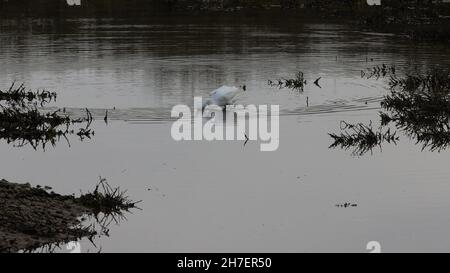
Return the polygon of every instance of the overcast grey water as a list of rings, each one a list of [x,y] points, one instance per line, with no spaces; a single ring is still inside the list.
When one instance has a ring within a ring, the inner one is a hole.
[[[350,151],[328,148],[332,141],[327,133],[339,131],[339,121],[360,122],[377,121],[381,98],[387,91],[385,81],[361,79],[361,70],[386,63],[405,70],[450,64],[450,50],[448,45],[413,43],[404,37],[366,31],[347,24],[306,22],[287,18],[177,18],[153,19],[140,23],[116,20],[70,20],[58,26],[39,21],[21,23],[17,32],[17,23],[0,21],[0,89],[7,89],[13,81],[24,82],[32,89],[46,89],[58,92],[58,98],[53,107],[66,107],[68,112],[78,115],[87,107],[96,115],[94,139],[81,142],[72,137],[69,147],[63,140],[57,146],[35,151],[30,147],[15,147],[2,141],[0,145],[0,177],[12,181],[51,186],[56,192],[67,194],[85,192],[94,188],[99,176],[107,178],[110,184],[128,190],[127,194],[134,200],[142,200],[141,209],[125,215],[127,219],[110,227],[109,236],[96,237],[94,245],[86,239],[81,241],[81,251],[196,252],[368,252],[365,245],[370,241],[379,241],[383,252],[446,251],[450,250],[450,155],[449,151],[429,152],[405,138],[396,145],[386,145],[363,156],[353,156]],[[172,121],[169,110],[177,104],[192,105],[194,96],[207,96],[209,92],[224,85],[247,85],[247,91],[238,102],[244,104],[280,104],[280,146],[276,152],[261,152],[258,141],[251,141],[244,146],[244,141],[173,141],[170,132]],[[295,76],[296,71],[303,71],[308,82],[303,93],[269,87],[267,80]],[[358,205],[341,209],[335,205],[348,202]],[[111,121],[105,125],[102,117],[107,109]],[[320,88],[312,83],[320,76]]]

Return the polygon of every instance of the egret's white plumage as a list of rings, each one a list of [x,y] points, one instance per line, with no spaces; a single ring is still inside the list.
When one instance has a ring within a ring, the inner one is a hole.
[[[203,104],[203,108],[207,107],[206,106],[211,104],[216,105],[222,107],[226,107],[226,105],[230,105],[234,104],[237,98],[237,95],[241,92],[240,88],[232,86],[223,86],[219,88],[214,90],[210,93],[210,99],[207,99]]]

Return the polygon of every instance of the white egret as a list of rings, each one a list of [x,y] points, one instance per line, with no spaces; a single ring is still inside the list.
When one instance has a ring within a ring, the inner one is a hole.
[[[226,105],[231,105],[235,103],[237,98],[237,95],[244,91],[246,91],[246,86],[244,85],[240,87],[239,88],[234,86],[223,86],[217,89],[213,90],[210,94],[210,98],[209,98],[204,101],[202,106],[202,110],[204,110],[206,106],[211,105],[216,105],[225,109]]]

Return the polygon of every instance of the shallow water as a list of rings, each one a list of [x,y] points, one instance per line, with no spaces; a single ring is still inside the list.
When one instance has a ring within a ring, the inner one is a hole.
[[[0,35],[0,89],[6,89],[12,81],[25,82],[28,87],[55,90],[60,95],[54,107],[66,107],[69,112],[78,114],[87,106],[99,120],[93,124],[96,132],[94,139],[82,143],[72,138],[70,147],[63,142],[52,148],[35,151],[30,147],[16,148],[3,142],[0,146],[1,162],[1,177],[13,181],[52,186],[58,192],[67,194],[94,189],[99,176],[106,177],[111,185],[121,185],[134,200],[143,200],[138,211],[126,215],[127,221],[111,227],[110,237],[104,236],[95,240],[97,247],[82,239],[82,251],[140,251],[144,252],[201,251],[279,252],[346,251],[366,252],[367,241],[380,241],[383,251],[447,251],[450,247],[450,217],[448,152],[434,153],[425,151],[404,137],[397,146],[388,145],[362,157],[351,156],[351,151],[328,150],[331,140],[326,133],[339,131],[339,121],[359,122],[378,121],[379,100],[386,92],[384,81],[361,79],[360,70],[384,63],[408,70],[436,65],[449,65],[450,48],[446,45],[412,43],[401,37],[359,30],[343,24],[271,20],[224,18],[214,21],[210,18],[166,18],[141,22],[80,20],[67,22],[60,28],[44,27],[36,22],[19,32],[3,26]],[[247,86],[248,90],[238,101],[244,104],[280,104],[280,148],[274,152],[260,152],[258,142],[249,142],[244,148],[243,141],[219,142],[175,142],[170,136],[170,109],[177,104],[192,105],[194,96],[204,96],[222,84]],[[304,93],[270,88],[266,80],[294,76],[300,69],[308,80]],[[335,204],[354,202],[358,207],[338,208]],[[108,126],[101,121],[107,108],[111,117]],[[320,89],[311,82],[321,76]]]

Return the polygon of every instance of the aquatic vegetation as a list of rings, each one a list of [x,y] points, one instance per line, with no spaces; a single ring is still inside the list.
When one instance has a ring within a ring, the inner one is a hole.
[[[135,202],[131,201],[126,195],[126,191],[122,191],[119,187],[115,188],[111,187],[105,179],[100,177],[100,180],[96,187],[94,191],[86,194],[81,195],[76,201],[80,204],[86,207],[90,208],[95,212],[102,212],[106,214],[117,213],[121,213],[121,211],[128,211],[129,209],[136,208],[136,204],[141,201]]]
[[[77,215],[83,214],[89,210],[74,203],[72,196],[64,196],[51,192],[49,192],[41,188],[33,187],[29,184],[19,184],[11,183],[5,180],[0,180],[0,213],[1,217],[0,226],[0,252],[15,252],[21,249],[28,248],[36,248],[47,243],[54,241],[71,241],[77,238],[90,235],[87,229],[78,227]]]
[[[45,149],[46,144],[49,143],[54,146],[62,137],[68,141],[67,135],[72,134],[76,134],[82,140],[86,138],[90,138],[94,133],[89,127],[93,119],[89,111],[87,109],[85,118],[73,119],[67,116],[60,116],[60,110],[46,113],[43,113],[35,108],[24,107],[18,108],[7,108],[0,106],[0,138],[4,139],[9,143],[15,143],[15,146],[21,147],[29,143],[35,150],[40,145]],[[87,123],[85,127],[76,131],[70,127],[76,123]]]
[[[307,82],[304,77],[304,73],[300,71],[295,75],[295,78],[290,79],[282,78],[272,81],[274,80],[268,80],[268,85],[272,87],[276,87],[280,89],[286,88],[294,90],[303,91],[304,87],[307,83]]]
[[[329,135],[334,141],[329,148],[339,147],[343,149],[347,149],[352,148],[353,150],[352,154],[357,155],[362,155],[368,152],[372,152],[373,148],[378,146],[381,150],[381,143],[386,142],[391,143],[395,143],[398,141],[398,137],[395,132],[391,132],[390,128],[384,131],[382,127],[381,127],[376,130],[373,129],[372,124],[366,125],[362,123],[354,124],[350,124],[344,121],[341,121],[341,134],[336,134],[330,133]]]
[[[317,87],[322,88],[319,82],[320,81],[322,77],[317,78],[314,82],[314,83]]]
[[[395,133],[391,134],[390,129],[386,131],[387,135],[380,133],[383,127],[391,125],[422,146],[422,150],[427,149],[431,151],[440,151],[450,146],[450,72],[445,69],[434,69],[421,73],[407,74],[401,77],[395,74],[395,69],[384,65],[368,70],[372,72],[368,77],[387,78],[390,93],[385,96],[381,104],[383,110],[380,114],[380,128],[378,133],[372,131],[371,126],[357,125],[347,126],[342,130],[351,129],[353,132],[344,132],[339,135],[329,134],[335,141],[330,147],[337,147],[346,148],[354,147],[357,154],[363,154],[367,151],[371,151],[374,146],[380,146],[382,142],[396,142],[398,138],[392,139]]]
[[[10,105],[14,105],[18,104],[20,106],[24,106],[27,104],[38,104],[42,106],[52,101],[56,101],[57,93],[53,92],[42,90],[35,91],[27,90],[23,83],[16,87],[15,81],[13,82],[7,91],[0,91],[0,102],[3,101]]]
[[[408,75],[401,79],[390,78],[390,82],[391,92],[384,99],[381,103],[382,108],[389,112],[380,114],[382,125],[390,123],[394,123],[397,128],[405,132],[407,135],[423,145],[423,149],[427,148],[440,151],[450,146],[450,75],[447,71],[433,69],[421,75]]]
[[[44,109],[38,109],[38,105],[42,106],[56,99],[56,93],[43,90],[34,92],[26,90],[23,84],[17,87],[13,84],[6,92],[0,91],[0,138],[19,147],[29,144],[36,150],[40,145],[44,150],[48,142],[55,147],[57,141],[63,138],[70,144],[67,136],[73,134],[78,136],[81,141],[94,135],[94,131],[90,128],[93,118],[88,109],[86,109],[86,116],[74,119],[67,115],[60,110],[49,112]],[[73,128],[75,124],[85,124],[81,128],[75,129]]]
[[[346,202],[341,204],[337,204],[334,206],[341,208],[356,207],[357,207],[357,204],[349,202]]]
[[[394,76],[396,72],[396,70],[395,66],[391,66],[384,64],[380,65],[382,66],[375,66],[371,68],[367,69],[367,71],[361,71],[361,77],[364,78],[370,79],[373,78],[379,79],[381,77],[385,77],[389,75],[390,77],[390,75]]]
[[[450,29],[447,22],[443,21],[443,22],[437,24],[433,26],[425,26],[413,28],[406,31],[408,38],[415,41],[427,41],[450,42]]]
[[[447,95],[450,91],[450,72],[446,69],[438,68],[434,68],[419,75],[419,71],[414,74],[407,74],[404,78],[399,78],[394,76],[390,78],[389,84],[391,89],[396,88],[400,88],[400,91],[413,92],[425,92],[422,94],[437,95]]]

